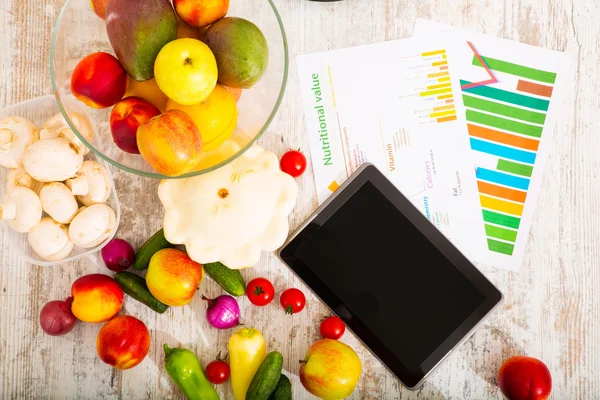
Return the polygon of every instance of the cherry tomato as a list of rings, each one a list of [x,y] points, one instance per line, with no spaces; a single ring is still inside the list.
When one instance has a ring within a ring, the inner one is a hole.
[[[345,325],[343,321],[339,317],[335,316],[330,316],[322,321],[320,327],[320,333],[323,338],[337,340],[342,337],[345,331]]]
[[[264,306],[269,304],[273,300],[274,296],[274,288],[271,282],[264,278],[255,278],[249,282],[246,289],[246,293],[249,300],[252,304],[259,306]]]
[[[292,314],[297,313],[303,310],[306,303],[306,299],[304,294],[298,289],[294,288],[290,288],[285,290],[280,297],[280,302],[281,306],[287,314]]]
[[[221,384],[227,381],[230,375],[230,368],[229,364],[220,358],[220,352],[215,361],[211,361],[206,368],[206,374],[207,378],[211,383],[216,384]]]
[[[290,175],[295,178],[303,174],[306,169],[307,165],[307,161],[305,155],[299,151],[295,150],[290,150],[283,154],[280,160],[280,169],[284,172]]]

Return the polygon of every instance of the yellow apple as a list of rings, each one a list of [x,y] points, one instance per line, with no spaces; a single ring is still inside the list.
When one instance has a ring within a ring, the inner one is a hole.
[[[170,42],[162,48],[157,57],[154,66],[155,79],[160,89],[170,99],[181,105],[194,105],[206,100],[213,90],[217,82],[218,72],[215,58],[209,47],[199,40],[190,38],[182,38]]]
[[[357,384],[362,371],[362,367],[360,359],[352,348],[345,344],[336,340],[328,339],[322,339],[311,346],[308,351],[305,360],[301,361],[301,365],[299,374],[302,385],[312,394],[324,400],[334,400],[346,398],[351,395]]]

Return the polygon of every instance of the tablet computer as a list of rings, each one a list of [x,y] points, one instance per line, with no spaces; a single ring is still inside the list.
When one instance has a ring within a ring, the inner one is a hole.
[[[321,205],[289,239],[278,252],[279,256],[347,326],[409,389],[417,389],[425,379],[451,352],[468,338],[483,320],[502,301],[502,294],[454,245],[416,209],[387,178],[372,165],[364,164],[325,202]]]

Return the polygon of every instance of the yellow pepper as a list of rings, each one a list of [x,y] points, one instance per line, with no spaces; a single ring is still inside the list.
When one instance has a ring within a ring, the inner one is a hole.
[[[256,372],[266,356],[266,348],[263,336],[258,330],[250,328],[242,328],[234,333],[229,340],[229,350],[231,379],[231,383],[235,399],[238,400],[245,400],[246,393]]]

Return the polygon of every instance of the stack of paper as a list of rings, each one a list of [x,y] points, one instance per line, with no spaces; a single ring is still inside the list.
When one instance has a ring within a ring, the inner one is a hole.
[[[372,162],[401,190],[403,194],[471,260],[513,270],[518,269],[522,259],[543,172],[543,164],[552,141],[553,120],[559,110],[569,59],[565,54],[488,36],[419,19],[412,38],[300,56],[296,59],[319,202],[323,201],[364,162]]]

